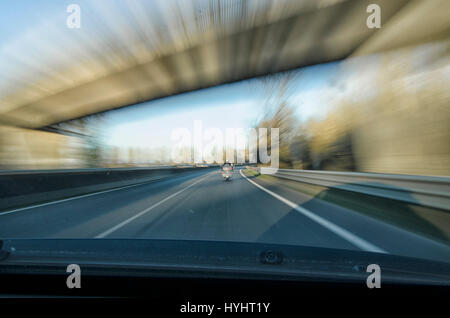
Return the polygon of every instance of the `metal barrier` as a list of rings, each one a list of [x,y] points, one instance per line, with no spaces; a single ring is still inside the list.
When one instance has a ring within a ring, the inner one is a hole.
[[[446,210],[450,210],[450,177],[419,176],[413,175],[380,174],[374,173],[343,172],[327,171],[296,170],[292,169],[278,169],[277,173],[272,175],[276,177],[331,188],[355,192],[424,206]],[[250,169],[259,172],[259,168],[253,167],[247,167]]]

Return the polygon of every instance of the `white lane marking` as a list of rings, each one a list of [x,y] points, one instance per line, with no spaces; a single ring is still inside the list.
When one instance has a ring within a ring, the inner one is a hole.
[[[151,206],[147,208],[135,215],[129,218],[109,229],[103,232],[96,236],[94,237],[97,238],[104,238],[119,229],[136,219],[141,216],[170,199],[174,197],[198,183],[202,181],[206,178],[212,173],[210,172],[205,176],[186,187],[174,193],[160,201]]]
[[[57,200],[40,204],[34,205],[29,206],[12,210],[1,212],[0,211],[0,216],[3,215],[9,214],[26,210],[50,205],[69,201],[78,199],[106,193],[120,190],[128,188],[135,187],[147,184],[157,180],[164,179],[162,178],[158,179],[155,179],[143,182],[136,184],[129,185],[116,188],[87,194],[76,196],[64,199]]]
[[[388,253],[388,252],[359,237],[331,222],[321,217],[306,209],[301,207],[297,204],[267,189],[246,177],[240,169],[240,174],[248,181],[257,187],[279,200],[302,214],[311,219],[352,244],[366,251],[382,253]]]
[[[150,181],[137,184],[130,185],[102,191],[87,194],[78,196],[71,197],[66,199],[62,199],[45,203],[29,206],[12,210],[3,212],[0,212],[0,216],[8,214],[26,210],[44,206],[60,203],[87,197],[96,195],[115,191],[138,186],[158,180],[159,179],[155,179]]]

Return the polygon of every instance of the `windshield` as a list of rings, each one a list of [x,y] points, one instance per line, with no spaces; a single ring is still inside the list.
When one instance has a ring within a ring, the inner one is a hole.
[[[404,9],[406,1],[386,4],[379,22],[376,7],[367,8],[353,1],[113,1],[79,1],[75,4],[52,1],[13,1],[0,4],[0,155],[0,239],[60,239],[171,240],[262,244],[350,251],[352,260],[366,254],[399,257],[450,263],[450,66],[448,21],[437,13],[447,11],[437,6]],[[409,17],[420,15],[421,10],[428,10],[423,16],[421,33],[411,26]],[[232,251],[220,249],[224,257]]]

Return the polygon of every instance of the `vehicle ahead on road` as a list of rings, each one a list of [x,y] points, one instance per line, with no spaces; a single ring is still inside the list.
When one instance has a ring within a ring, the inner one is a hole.
[[[221,168],[222,170],[222,176],[225,181],[231,181],[233,170],[234,168],[232,164],[227,162],[223,164]]]
[[[222,175],[225,181],[231,181],[232,175],[232,171],[230,170],[224,170],[223,172],[222,170]]]

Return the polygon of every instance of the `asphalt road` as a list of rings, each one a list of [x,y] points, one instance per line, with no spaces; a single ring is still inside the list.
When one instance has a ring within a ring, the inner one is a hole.
[[[359,250],[442,260],[450,262],[450,246],[414,234],[359,213],[334,205],[278,185],[265,184],[254,178],[246,177],[236,168],[231,182],[223,181],[219,169],[190,172],[160,181],[63,201],[58,201],[42,206],[36,206],[0,214],[0,238],[121,238],[211,240],[257,242],[300,245]]]

